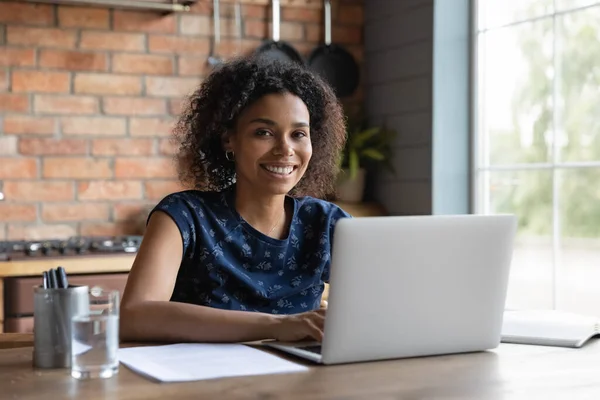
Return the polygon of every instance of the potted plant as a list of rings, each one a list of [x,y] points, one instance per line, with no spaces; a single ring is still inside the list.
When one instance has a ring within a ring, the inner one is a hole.
[[[363,116],[356,119],[348,121],[347,140],[341,159],[341,172],[338,179],[337,190],[338,200],[351,203],[357,203],[363,200],[368,167],[381,166],[393,173],[394,171],[391,161],[393,140],[395,136],[395,132],[383,126],[371,126]]]

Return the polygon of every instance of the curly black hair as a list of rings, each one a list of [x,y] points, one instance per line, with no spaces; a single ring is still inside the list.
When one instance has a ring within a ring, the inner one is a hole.
[[[226,160],[222,144],[223,135],[234,130],[237,118],[244,109],[264,95],[276,93],[289,93],[297,96],[306,104],[310,117],[311,139],[313,154],[304,176],[290,192],[292,196],[310,196],[322,198],[333,198],[340,156],[346,141],[346,121],[342,107],[332,89],[324,80],[300,64],[277,61],[267,61],[254,56],[235,59],[221,65],[208,76],[191,96],[174,129],[174,137],[179,149],[176,155],[179,177],[183,185],[201,190],[223,190],[235,182],[235,166]]]

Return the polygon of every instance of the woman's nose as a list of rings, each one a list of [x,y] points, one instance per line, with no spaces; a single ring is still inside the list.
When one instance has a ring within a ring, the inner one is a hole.
[[[287,138],[285,137],[284,137],[279,140],[278,141],[276,146],[275,147],[274,152],[276,155],[280,155],[287,156],[293,155],[293,148],[291,144]]]

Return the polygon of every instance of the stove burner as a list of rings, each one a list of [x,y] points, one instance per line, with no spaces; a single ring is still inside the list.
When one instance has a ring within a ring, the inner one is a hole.
[[[111,253],[133,253],[137,252],[141,243],[142,236],[123,236],[101,237],[81,237],[77,236],[62,240],[57,239],[53,239],[37,241],[0,241],[0,261],[4,261],[20,257],[38,257],[65,256],[86,254]]]

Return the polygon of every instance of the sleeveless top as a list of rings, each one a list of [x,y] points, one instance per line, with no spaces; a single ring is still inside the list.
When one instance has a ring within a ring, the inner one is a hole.
[[[221,192],[211,192],[188,190],[171,194],[162,199],[150,213],[159,210],[170,216],[179,229],[183,243],[183,256],[172,295],[170,300],[224,309],[261,312],[275,314],[290,314],[303,312],[319,308],[325,281],[329,281],[330,260],[335,223],[340,219],[351,216],[335,204],[311,197],[292,198],[286,196],[286,201],[293,202],[293,215],[288,237],[282,240],[272,238],[255,229],[243,219],[234,207],[235,185]]]

